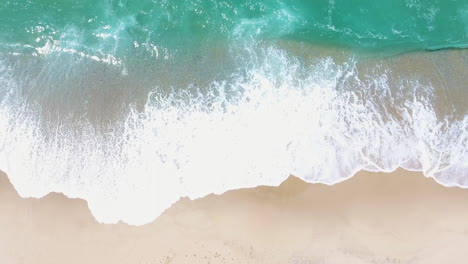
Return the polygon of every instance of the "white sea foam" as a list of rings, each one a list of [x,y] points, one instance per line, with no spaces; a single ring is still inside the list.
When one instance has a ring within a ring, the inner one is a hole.
[[[46,135],[39,129],[41,122],[34,107],[25,105],[7,68],[0,69],[0,84],[4,92],[0,104],[0,168],[9,174],[12,182],[22,196],[40,197],[52,191],[86,199],[93,214],[99,222],[113,223],[120,220],[137,225],[150,222],[181,197],[196,198],[233,189],[266,185],[278,185],[292,173],[308,182],[332,184],[345,180],[360,170],[379,171],[392,171],[399,167],[419,171],[445,185],[468,187],[468,116],[456,121],[436,117],[432,100],[432,86],[423,86],[416,80],[405,80],[389,88],[388,72],[377,74],[367,79],[360,78],[353,60],[338,65],[330,58],[318,60],[311,66],[306,66],[293,57],[275,49],[267,49],[267,59],[258,60],[248,67],[248,74],[234,75],[229,81],[212,83],[210,89],[192,88],[174,90],[170,95],[163,95],[156,90],[150,95],[143,111],[133,110],[113,133],[102,134],[91,124],[83,121],[82,131],[73,132],[65,122],[58,125],[54,133]]]

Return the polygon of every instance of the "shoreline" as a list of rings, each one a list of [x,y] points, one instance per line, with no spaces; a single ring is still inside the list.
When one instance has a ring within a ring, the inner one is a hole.
[[[220,195],[212,194],[196,200],[182,198],[151,223],[140,226],[130,226],[122,223],[114,224],[100,224],[93,218],[85,200],[66,198],[63,194],[51,193],[42,198],[20,198],[4,173],[0,175],[0,259],[2,263],[221,263],[389,263],[456,263],[468,257],[463,245],[468,244],[468,190],[455,187],[445,187],[419,173],[399,169],[391,173],[360,172],[348,180],[334,185],[310,184],[291,176],[278,187],[259,186],[255,188],[232,190]]]
[[[388,170],[401,166],[425,171],[445,185],[468,186],[467,168],[463,165],[463,133],[467,123],[464,83],[468,83],[464,51],[410,54],[391,59],[339,60],[340,55],[331,50],[322,50],[293,43],[285,43],[269,52],[258,54],[258,65],[245,66],[247,76],[227,78],[226,82],[244,91],[237,101],[218,96],[195,99],[190,103],[184,99],[157,99],[157,90],[149,93],[139,81],[136,97],[122,96],[127,84],[136,81],[136,76],[125,77],[94,68],[96,75],[110,82],[102,83],[83,77],[93,90],[70,89],[78,93],[77,97],[59,93],[63,97],[45,96],[36,110],[30,96],[16,94],[23,88],[12,85],[21,80],[19,73],[26,69],[18,65],[11,74],[12,96],[4,99],[0,116],[3,150],[0,167],[11,173],[14,186],[23,197],[40,197],[52,191],[64,192],[67,196],[85,198],[99,222],[113,223],[122,220],[131,224],[142,224],[150,222],[181,197],[188,196],[194,198],[238,188],[279,184],[291,171],[310,181],[335,183],[351,176],[357,169]],[[166,76],[162,80],[183,92],[186,87]],[[62,108],[56,101],[71,102],[75,110],[63,107],[64,112],[55,112],[55,108]],[[223,94],[224,85],[214,87],[201,85],[207,91]],[[83,96],[93,98],[92,110],[80,103]],[[125,107],[130,102],[142,102],[144,107]],[[56,88],[68,86],[71,81],[52,84]],[[110,117],[109,113],[117,114],[111,123],[100,123]],[[115,107],[124,107],[128,113],[120,115]],[[72,112],[83,118],[75,120],[67,114]],[[40,113],[57,116],[51,119],[43,117]],[[112,88],[111,83],[120,83],[116,90]],[[115,94],[120,94],[113,100],[105,100]],[[210,104],[214,109],[205,109]]]

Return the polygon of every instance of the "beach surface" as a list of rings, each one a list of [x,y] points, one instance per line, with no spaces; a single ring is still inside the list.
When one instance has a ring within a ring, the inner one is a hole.
[[[468,190],[445,187],[419,173],[400,170],[390,173],[378,173],[360,172],[352,178],[336,185],[308,184],[292,176],[278,187],[262,186],[250,189],[231,190],[221,195],[212,195],[192,201],[186,198],[181,199],[152,223],[141,226],[129,226],[125,224],[100,224],[93,218],[84,200],[68,198],[61,194],[52,193],[40,199],[19,197],[4,172],[0,176],[0,263],[34,263],[38,264],[73,263],[284,263],[292,264],[341,263],[383,263],[387,264],[408,263],[461,263],[468,260]]]

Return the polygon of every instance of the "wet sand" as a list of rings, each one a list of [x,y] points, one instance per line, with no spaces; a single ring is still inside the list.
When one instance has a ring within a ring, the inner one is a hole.
[[[181,199],[152,223],[138,227],[121,224],[110,225],[97,223],[89,212],[85,201],[78,199],[70,199],[61,194],[50,194],[40,199],[19,197],[5,174],[0,175],[0,263],[48,263],[285,263],[304,264],[327,263],[426,263],[461,263],[468,260],[468,190],[444,187],[418,173],[399,170],[390,174],[361,172],[350,180],[331,186],[306,183],[292,176],[279,187],[262,187],[229,191],[221,195],[211,195],[197,200]]]

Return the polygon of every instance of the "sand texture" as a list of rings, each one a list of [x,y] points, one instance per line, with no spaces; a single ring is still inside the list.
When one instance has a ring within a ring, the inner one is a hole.
[[[10,264],[21,263],[33,264],[110,263],[148,264],[157,263],[260,263],[271,264],[382,263],[389,264],[412,263],[468,263],[468,190],[444,187],[418,173],[399,170],[389,174],[361,172],[349,180],[332,186],[306,183],[292,176],[279,187],[262,187],[229,191],[221,195],[210,195],[198,200],[181,199],[151,224],[136,227],[123,224],[107,225],[96,222],[87,207],[86,200],[70,199],[61,194],[50,194],[40,199],[20,198],[4,174],[0,174],[0,263]]]

